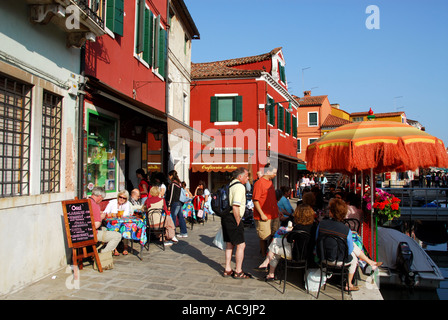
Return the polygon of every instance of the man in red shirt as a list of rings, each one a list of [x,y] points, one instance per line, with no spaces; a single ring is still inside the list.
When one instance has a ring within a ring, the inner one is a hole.
[[[277,173],[277,169],[270,166],[266,166],[262,177],[254,185],[253,195],[252,198],[254,205],[254,217],[257,234],[260,240],[261,255],[266,256],[269,238],[277,231],[280,225],[278,215],[278,211],[279,211],[276,198],[275,191],[272,181],[275,177]]]
[[[102,252],[115,251],[116,247],[120,243],[122,236],[119,232],[112,231],[108,231],[106,228],[102,228],[102,220],[105,218],[106,214],[101,211],[100,204],[106,195],[104,188],[100,187],[96,187],[92,189],[92,193],[90,197],[92,210],[94,221],[94,229],[97,233],[97,240],[102,242],[107,243],[106,247],[100,251]]]

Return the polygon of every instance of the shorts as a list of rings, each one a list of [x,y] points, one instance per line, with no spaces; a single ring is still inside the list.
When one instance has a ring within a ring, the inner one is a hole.
[[[232,213],[230,213],[221,218],[221,223],[223,231],[223,236],[224,242],[229,242],[233,245],[237,245],[245,242],[244,235],[244,223],[241,221],[239,225],[236,224],[236,222],[235,218]]]
[[[279,229],[280,225],[279,218],[269,220],[265,221],[261,220],[255,220],[256,231],[258,236],[261,240],[267,240],[270,236],[274,235],[277,230]]]

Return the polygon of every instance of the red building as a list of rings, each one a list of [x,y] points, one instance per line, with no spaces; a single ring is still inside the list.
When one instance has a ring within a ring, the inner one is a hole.
[[[113,197],[115,192],[125,188],[129,190],[138,183],[135,173],[136,169],[143,168],[149,171],[164,171],[166,127],[166,94],[167,55],[168,5],[167,0],[146,0],[130,1],[116,0],[107,1],[105,23],[106,34],[97,38],[95,42],[87,42],[85,46],[83,68],[86,81],[85,88],[83,126],[85,137],[85,148],[83,158],[84,170],[82,174],[84,181],[84,194],[96,186],[104,186],[109,196]]]
[[[267,53],[255,56],[205,63],[192,63],[191,104],[190,126],[213,138],[213,142],[203,145],[194,142],[191,154],[191,187],[194,188],[199,180],[205,180],[212,191],[229,181],[231,172],[240,166],[247,167],[253,180],[258,169],[267,163],[271,163],[279,169],[275,183],[276,187],[294,185],[297,171],[297,109],[299,104],[288,91],[285,69],[285,60],[281,48],[277,48]]]

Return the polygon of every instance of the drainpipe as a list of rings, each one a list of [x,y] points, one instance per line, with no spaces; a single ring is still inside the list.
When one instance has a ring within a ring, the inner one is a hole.
[[[81,46],[80,59],[80,73],[82,77],[83,82],[79,85],[78,120],[78,147],[77,164],[78,162],[77,171],[77,192],[76,192],[78,199],[82,199],[84,196],[83,191],[84,178],[83,176],[84,170],[84,115],[85,77],[85,45]]]
[[[169,100],[169,80],[168,82],[169,74],[169,52],[168,54],[169,48],[169,38],[170,30],[169,30],[171,26],[168,24],[169,18],[170,0],[167,0],[166,23],[166,34],[167,32],[166,41],[166,53],[165,76],[165,111],[168,116]],[[168,133],[168,121],[167,123],[167,127],[166,142],[162,143],[162,147],[166,148],[165,151],[162,155],[162,161],[164,155],[167,157],[166,161],[163,161],[165,169],[162,171],[167,172],[168,170],[169,154],[170,154],[169,150]]]

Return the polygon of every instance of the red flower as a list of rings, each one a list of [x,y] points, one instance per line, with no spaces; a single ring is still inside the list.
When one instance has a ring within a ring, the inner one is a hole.
[[[379,205],[380,210],[384,210],[384,209],[386,205],[386,200],[385,202],[381,202]]]
[[[391,205],[391,209],[394,210],[398,210],[399,208],[399,207],[398,203],[394,203]]]

